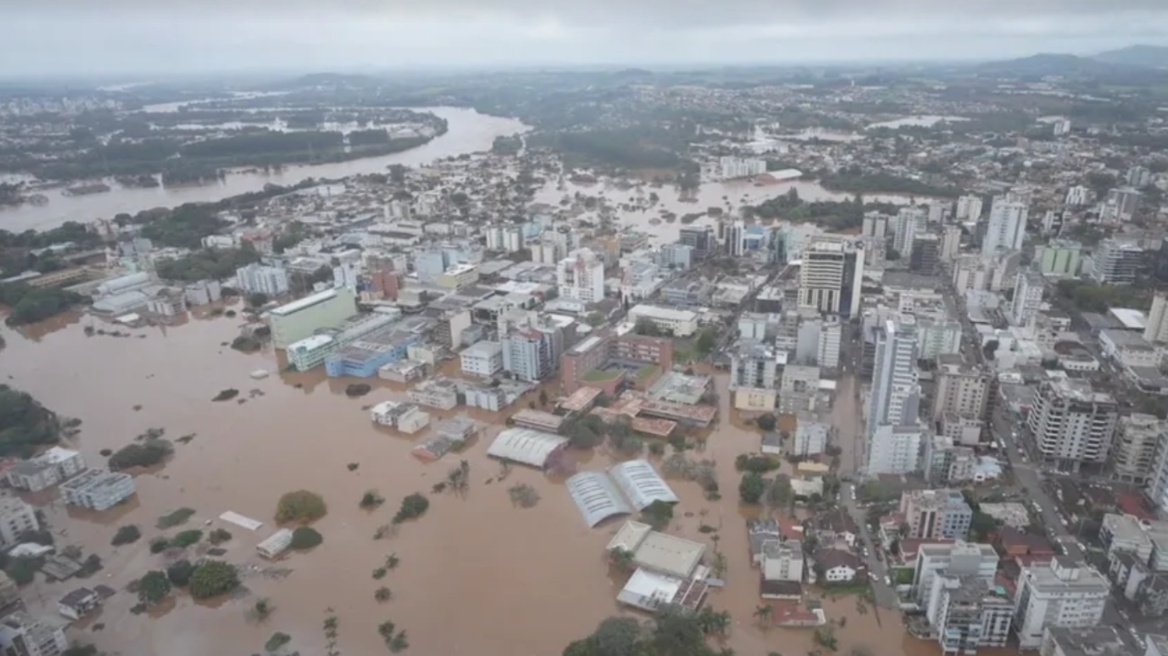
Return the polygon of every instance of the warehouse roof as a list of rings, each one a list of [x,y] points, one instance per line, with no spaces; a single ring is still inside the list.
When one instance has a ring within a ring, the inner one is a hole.
[[[567,438],[531,429],[514,428],[502,431],[488,449],[488,455],[536,467],[545,468],[552,454],[568,443]]]
[[[613,479],[628,498],[636,509],[642,510],[650,505],[655,501],[662,501],[668,503],[677,503],[679,499],[649,462],[643,459],[629,461],[613,466],[609,471]]]
[[[612,480],[604,472],[586,471],[574,475],[565,481],[567,488],[588,526],[592,527],[609,518],[619,514],[628,514],[633,511],[617,490]]]

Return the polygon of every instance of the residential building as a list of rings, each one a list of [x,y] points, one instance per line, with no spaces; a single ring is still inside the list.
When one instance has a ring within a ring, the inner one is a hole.
[[[661,246],[659,253],[659,261],[664,268],[684,271],[690,269],[697,258],[695,248],[686,244],[680,243],[669,243]]]
[[[81,587],[70,591],[59,600],[57,605],[59,614],[71,620],[78,620],[101,606],[102,596],[96,591],[85,587]]]
[[[1168,511],[1168,433],[1162,433],[1158,436],[1152,465],[1145,490],[1150,501],[1159,509]]]
[[[0,498],[0,548],[6,549],[19,543],[21,537],[28,533],[39,529],[39,524],[33,507],[16,497],[5,496]]]
[[[188,306],[196,306],[205,305],[220,300],[221,296],[221,286],[218,280],[201,280],[186,285],[183,290],[186,302]]]
[[[982,257],[988,259],[998,254],[999,250],[1012,251],[1021,251],[1024,238],[1028,214],[1028,204],[1006,196],[998,196],[993,199],[986,231],[982,241]]]
[[[820,547],[812,554],[814,582],[830,585],[848,583],[862,583],[868,580],[868,568],[860,557],[848,550],[825,547]]]
[[[871,475],[915,472],[920,466],[921,430],[919,423],[920,389],[917,370],[918,340],[915,320],[912,315],[900,315],[898,319],[889,320],[877,328],[872,391],[868,400],[867,444],[868,448],[866,470]]]
[[[60,488],[67,504],[98,511],[108,510],[133,495],[135,488],[133,477],[125,473],[96,469],[91,469],[62,484]]]
[[[832,429],[830,424],[820,420],[813,414],[806,412],[797,413],[797,425],[794,433],[791,454],[804,457],[817,455],[825,452],[828,444]]]
[[[927,220],[927,209],[920,206],[900,207],[894,221],[895,228],[891,247],[904,258],[908,259],[917,234],[924,231]]]
[[[306,338],[325,328],[334,328],[357,312],[355,293],[345,288],[325,290],[270,310],[269,315],[273,344],[276,348],[286,349],[293,343]]]
[[[406,434],[413,434],[429,425],[431,416],[414,403],[406,403],[394,401],[384,401],[373,406],[370,411],[372,421],[377,424],[394,428]]]
[[[975,654],[979,648],[1004,648],[1009,637],[1013,608],[1012,601],[978,575],[950,575],[940,574],[934,581],[939,599],[929,628],[940,643],[942,654]]]
[[[477,282],[479,278],[478,268],[474,265],[466,263],[454,263],[441,273],[437,274],[434,279],[434,283],[437,287],[448,290],[459,290],[470,286]]]
[[[238,290],[246,294],[261,293],[271,297],[283,295],[289,293],[289,278],[288,273],[283,267],[267,266],[256,263],[252,263],[236,270],[236,285]]]
[[[864,214],[862,221],[862,236],[867,237],[874,237],[883,240],[889,235],[888,226],[891,217],[873,211],[869,211]]]
[[[1161,363],[1163,350],[1154,347],[1146,341],[1138,334],[1129,330],[1106,329],[1099,331],[1099,342],[1102,352],[1123,368],[1134,368],[1159,369]]]
[[[1082,246],[1079,242],[1067,239],[1052,239],[1048,243],[1037,246],[1034,261],[1042,275],[1049,277],[1062,278],[1078,277],[1082,263]]]
[[[1149,644],[1146,652],[1142,650],[1137,652],[1115,626],[1095,626],[1077,629],[1058,627],[1049,628],[1045,631],[1039,652],[1040,656],[1164,656],[1154,651],[1155,645]]]
[[[804,564],[803,551],[801,542],[790,540],[768,540],[762,544],[762,567],[764,580],[771,581],[789,581],[802,582],[804,573]]]
[[[1166,427],[1165,422],[1154,415],[1138,413],[1119,418],[1111,464],[1113,476],[1123,482],[1142,484],[1148,481],[1152,474],[1156,460],[1156,449],[1160,436],[1165,433]]]
[[[732,351],[731,358],[730,389],[749,388],[772,390],[776,388],[779,380],[778,375],[779,366],[778,357],[774,348],[759,341],[744,339],[739,341],[737,348]]]
[[[1115,238],[1108,238],[1099,243],[1092,256],[1092,267],[1090,275],[1098,284],[1129,285],[1135,282],[1137,274],[1143,263],[1143,250],[1136,244],[1119,240]]]
[[[1100,624],[1110,588],[1107,578],[1091,567],[1060,555],[1048,563],[1037,564],[1023,568],[1018,580],[1015,596],[1014,627],[1021,649],[1036,649],[1042,645],[1045,631],[1058,627],[1075,629],[1092,627]]]
[[[840,365],[840,354],[843,328],[838,315],[828,315],[820,321],[817,355],[816,362],[819,367],[826,369],[837,369]]]
[[[961,416],[981,417],[985,410],[989,387],[989,377],[979,368],[965,364],[960,356],[945,356],[938,359],[931,417],[934,422],[941,420],[946,413],[954,413]]]
[[[1075,471],[1083,464],[1100,465],[1106,463],[1111,450],[1118,419],[1118,404],[1109,394],[1095,391],[1088,380],[1059,377],[1041,383],[1035,391],[1032,410],[1027,417],[1027,424],[1045,460],[1056,462],[1061,469]]]
[[[1024,327],[1029,325],[1039,312],[1042,306],[1045,281],[1041,273],[1031,270],[1018,270],[1011,307],[1010,318],[1013,325]]]
[[[955,490],[941,489],[939,490],[913,490],[903,492],[900,502],[900,511],[909,527],[908,537],[922,539],[945,539],[964,540],[968,534],[972,520],[973,512],[961,493]]]
[[[531,382],[538,381],[552,375],[555,371],[562,353],[562,334],[550,327],[528,326],[512,328],[502,341],[503,369],[521,380]]]
[[[1109,190],[1107,198],[1100,208],[1100,220],[1117,223],[1131,221],[1138,209],[1141,196],[1139,191],[1130,187]]]
[[[1128,186],[1137,189],[1145,187],[1152,183],[1155,177],[1152,171],[1146,167],[1137,165],[1128,169],[1124,178]]]
[[[1064,200],[1065,205],[1072,207],[1082,207],[1090,204],[1094,196],[1090,188],[1082,185],[1077,185],[1069,188]]]
[[[980,579],[988,585],[993,586],[1000,558],[991,545],[957,542],[945,544],[921,544],[916,555],[912,588],[912,597],[916,603],[926,614],[934,625],[942,599],[940,593],[941,586],[935,582],[939,575],[945,577],[955,577],[972,576]]]
[[[742,158],[730,156],[720,157],[718,165],[720,177],[724,180],[752,177],[761,175],[767,171],[766,160],[758,158]]]
[[[559,262],[556,269],[558,293],[561,298],[572,299],[590,303],[602,300],[605,295],[604,272],[604,262],[590,249],[584,248],[570,252],[567,257]]]
[[[941,243],[939,257],[942,262],[952,262],[959,255],[960,251],[962,232],[961,227],[954,225],[949,225],[944,228],[941,239]]]
[[[503,346],[500,342],[490,341],[480,341],[467,348],[460,353],[460,361],[462,373],[483,377],[490,377],[503,369]]]
[[[645,304],[639,304],[629,309],[628,318],[634,324],[642,320],[650,321],[660,330],[668,333],[675,337],[687,337],[692,335],[697,331],[698,323],[698,315],[691,311],[668,308]]]
[[[678,241],[682,244],[692,248],[694,257],[701,259],[705,258],[716,250],[716,238],[714,233],[709,226],[684,226],[679,229],[679,236]]]
[[[1158,292],[1154,295],[1151,307],[1147,315],[1143,339],[1150,343],[1168,343],[1168,293]]]
[[[36,619],[21,610],[0,619],[0,652],[7,656],[58,656],[68,649],[69,645],[63,631],[63,627],[40,619]]]
[[[921,468],[922,449],[926,436],[921,426],[917,425],[897,426],[889,424],[879,425],[871,434],[868,446],[865,470],[868,475],[891,474],[905,474],[917,471]]]
[[[825,237],[814,238],[804,249],[800,265],[798,301],[798,308],[841,315],[847,317],[854,316],[859,311],[860,293],[864,267],[864,250],[851,243]]]
[[[981,196],[971,195],[958,197],[954,219],[958,222],[975,222],[979,221],[982,213],[983,203]]]
[[[917,234],[914,238],[909,256],[909,271],[926,275],[933,275],[938,271],[941,260],[941,237],[933,234]]]
[[[80,473],[87,467],[81,452],[60,447],[52,447],[44,453],[32,459],[15,464],[5,470],[5,476],[9,484],[14,488],[34,492],[43,490]]]

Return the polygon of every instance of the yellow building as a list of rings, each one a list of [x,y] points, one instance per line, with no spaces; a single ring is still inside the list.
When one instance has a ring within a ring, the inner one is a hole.
[[[750,411],[769,412],[775,409],[778,396],[777,390],[773,390],[753,388],[741,388],[734,391],[734,407],[739,410]]]

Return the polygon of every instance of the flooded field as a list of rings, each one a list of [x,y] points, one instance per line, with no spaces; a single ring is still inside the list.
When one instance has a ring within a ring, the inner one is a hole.
[[[174,604],[150,616],[130,614],[135,596],[120,591],[86,627],[104,623],[105,629],[71,628],[71,638],[130,656],[165,653],[169,656],[257,654],[273,631],[287,632],[301,654],[324,654],[326,641],[321,627],[328,608],[339,618],[338,647],[343,654],[387,654],[376,625],[389,619],[408,632],[411,655],[547,656],[560,653],[567,643],[589,633],[602,618],[623,612],[613,598],[623,582],[609,572],[603,550],[620,521],[587,530],[561,480],[517,465],[502,482],[499,464],[485,457],[486,446],[503,425],[503,416],[475,412],[488,430],[465,452],[428,465],[410,456],[410,448],[426,434],[410,439],[373,428],[364,407],[400,394],[400,387],[376,384],[370,395],[352,400],[343,394],[347,382],[310,374],[251,380],[249,373],[261,367],[276,372],[280,366],[273,352],[242,355],[225,346],[237,335],[237,318],[195,318],[178,327],[131,329],[132,337],[85,336],[86,319],[66,319],[22,333],[1,327],[0,371],[8,383],[28,391],[59,414],[84,420],[76,445],[92,465],[102,465],[101,449],[118,449],[151,427],[164,428],[168,438],[195,434],[161,470],[137,475],[137,499],[106,514],[80,515],[51,500],[43,507],[60,544],[76,544],[103,557],[106,567],[89,584],[105,583],[119,590],[148,570],[163,568],[167,557],[149,554],[148,539],[169,532],[155,529],[156,518],[184,506],[198,511],[185,528],[227,527],[232,534],[225,559],[245,567],[246,594],[202,605],[179,593]],[[728,556],[727,588],[713,591],[707,603],[732,614],[734,624],[725,644],[742,656],[803,654],[813,648],[810,629],[761,629],[751,617],[757,605],[757,570],[750,569],[743,519],[753,512],[738,507],[733,456],[757,449],[758,434],[724,419],[710,434],[704,456],[717,459],[723,500],[707,502],[695,483],[670,481],[682,499],[670,532],[714,544],[698,530],[701,523],[719,527],[719,549]],[[304,488],[323,494],[330,511],[315,526],[324,536],[323,546],[269,564],[255,556],[254,546],[270,534],[277,500],[283,492]],[[838,634],[841,653],[862,644],[878,655],[937,655],[936,645],[907,638],[898,616],[887,609],[858,613],[854,597],[823,601],[829,618],[848,618]],[[431,497],[430,509],[422,519],[405,523],[393,538],[373,540],[378,527],[389,523],[402,497],[416,491]],[[56,599],[75,584],[48,584],[41,578],[23,591],[30,607],[52,614]],[[471,485],[465,496],[430,491],[462,457],[470,461]],[[542,499],[533,509],[514,508],[506,490],[519,482],[535,487]],[[255,533],[215,520],[211,527],[201,526],[228,509],[265,522]],[[139,525],[144,539],[115,549],[109,543],[119,525]],[[263,624],[249,621],[247,611],[261,596],[270,599],[276,610]],[[357,508],[363,492],[376,488],[387,502],[374,512]],[[378,582],[371,575],[393,553],[401,564]],[[211,403],[223,388],[239,388],[243,402]],[[582,459],[581,469],[605,467],[611,459],[603,452]],[[722,419],[731,417],[724,377],[718,379]],[[377,603],[373,592],[383,584],[393,591],[392,601]],[[287,577],[252,568],[288,568]]]

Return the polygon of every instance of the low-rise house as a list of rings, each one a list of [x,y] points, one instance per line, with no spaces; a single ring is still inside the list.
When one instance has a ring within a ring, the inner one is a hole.
[[[412,450],[413,455],[419,459],[428,462],[436,461],[451,451],[460,448],[477,433],[478,427],[472,420],[462,417],[455,417],[451,419],[441,422],[434,426],[434,435],[427,439]]]
[[[845,509],[838,507],[815,515],[810,521],[811,526],[809,528],[821,543],[829,543],[841,540],[849,546],[855,545],[858,528],[854,520]]]
[[[1054,559],[1056,551],[1047,539],[1042,536],[1024,532],[1010,526],[1003,526],[997,533],[995,545],[1004,558],[1023,558],[1030,562]]]
[[[102,598],[97,591],[82,587],[71,591],[58,600],[58,612],[63,616],[73,620],[78,620],[99,607],[102,602]]]
[[[763,545],[769,541],[781,541],[780,525],[774,519],[766,518],[767,519],[748,520],[747,525],[752,564],[761,567],[763,560]]]
[[[825,547],[821,547],[815,551],[812,557],[813,565],[811,569],[815,577],[815,582],[825,585],[848,583],[866,583],[868,579],[868,568],[862,559],[850,551]]]
[[[783,451],[782,446],[783,439],[781,434],[776,431],[767,431],[762,434],[761,441],[761,451],[763,454],[776,455],[782,455]]]
[[[377,424],[394,428],[404,433],[411,434],[415,433],[429,425],[431,416],[413,403],[404,403],[392,401],[385,401],[375,405],[370,411],[372,420]]]

